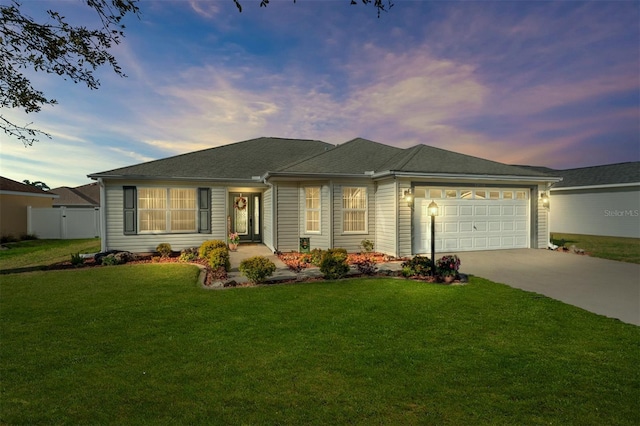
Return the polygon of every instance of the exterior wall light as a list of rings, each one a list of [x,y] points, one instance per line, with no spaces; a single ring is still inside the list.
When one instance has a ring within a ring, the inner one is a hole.
[[[550,204],[549,198],[547,194],[544,192],[542,193],[541,194],[541,199],[543,207],[548,208]]]
[[[413,192],[411,188],[407,189],[409,190],[405,190],[403,195],[404,201],[406,201],[408,206],[411,207],[413,206],[414,197]]]

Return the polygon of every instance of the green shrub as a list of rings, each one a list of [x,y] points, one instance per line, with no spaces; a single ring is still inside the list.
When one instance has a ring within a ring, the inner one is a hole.
[[[365,239],[363,240],[362,240],[360,245],[362,250],[364,253],[368,253],[372,252],[374,248],[374,244],[371,240]]]
[[[76,267],[81,265],[84,264],[84,259],[80,254],[78,251],[77,253],[73,254],[72,252],[70,261],[73,266],[77,266]]]
[[[321,249],[319,248],[315,248],[310,251],[309,255],[310,263],[314,265],[319,267],[321,263],[322,259],[323,256],[325,252]]]
[[[441,277],[450,276],[457,276],[461,261],[457,255],[446,255],[441,258],[437,260],[436,264],[437,272]]]
[[[425,256],[421,256],[417,255],[411,259],[402,263],[401,265],[402,269],[402,275],[406,277],[413,276],[433,276],[435,271],[433,271],[432,263],[430,259]]]
[[[161,243],[156,247],[156,251],[160,254],[162,258],[166,258],[169,257],[172,252],[171,244],[167,243]]]
[[[248,278],[252,283],[259,283],[264,281],[267,277],[272,276],[276,269],[275,263],[263,256],[255,256],[242,261],[239,267],[240,272]]]
[[[23,241],[32,240],[36,240],[39,238],[34,234],[29,234],[25,233],[20,235],[20,240]]]
[[[180,262],[190,262],[195,261],[198,257],[198,249],[196,248],[186,248],[188,249],[183,249],[180,254],[179,259]]]
[[[209,259],[210,251],[217,248],[227,248],[227,244],[221,240],[209,240],[204,242],[203,242],[199,248],[199,257],[205,259]]]
[[[322,260],[320,264],[320,270],[326,279],[337,279],[346,276],[349,270],[349,266],[347,262],[347,250],[340,248],[333,249],[328,249],[322,257]]]
[[[106,256],[105,255],[102,259],[102,263],[101,264],[105,266],[110,266],[117,265],[120,263],[119,259],[114,255],[116,254],[110,254]]]
[[[372,257],[364,257],[356,260],[354,263],[360,273],[364,275],[373,275],[377,272],[378,268],[376,262],[376,260]]]
[[[217,247],[210,250],[207,258],[210,266],[214,271],[220,268],[224,268],[226,272],[230,270],[230,260],[229,251],[226,245],[223,247]]]

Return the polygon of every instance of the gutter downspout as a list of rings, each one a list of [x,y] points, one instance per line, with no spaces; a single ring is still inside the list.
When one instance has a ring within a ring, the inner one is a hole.
[[[395,226],[395,250],[394,257],[400,257],[400,221],[399,200],[398,202],[399,194],[399,183],[396,177],[394,175],[394,202]],[[413,239],[413,235],[411,235],[411,239]]]
[[[107,205],[106,202],[106,190],[104,182],[102,178],[98,178],[98,184],[100,188],[100,228],[101,234],[101,251],[103,252],[107,251],[108,244],[107,243],[108,235],[107,235],[106,212]]]
[[[334,207],[333,203],[334,197],[334,185],[333,180],[329,180],[329,231],[330,229],[329,236],[329,248],[334,248]]]

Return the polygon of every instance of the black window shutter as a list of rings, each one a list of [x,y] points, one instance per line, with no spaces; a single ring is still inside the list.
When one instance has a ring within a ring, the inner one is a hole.
[[[198,188],[198,233],[211,233],[211,192],[210,188]]]
[[[137,230],[137,208],[136,210],[137,195],[136,186],[123,186],[123,229],[125,235],[131,235],[136,234]]]

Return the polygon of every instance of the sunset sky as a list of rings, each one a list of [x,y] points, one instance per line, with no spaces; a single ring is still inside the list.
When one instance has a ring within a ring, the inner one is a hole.
[[[28,147],[0,133],[0,175],[19,181],[26,179],[45,181],[50,187],[75,186],[90,182],[87,174],[262,136],[317,139],[336,144],[360,137],[399,147],[425,144],[511,164],[528,164],[561,169],[640,160],[640,3],[636,1],[513,1],[394,1],[394,8],[378,17],[374,6],[351,6],[348,0],[272,0],[268,8],[259,8],[259,0],[242,0],[243,12],[239,14],[232,0],[160,0],[140,2],[141,17],[126,19],[125,39],[112,50],[128,78],[121,78],[107,68],[99,70],[101,89],[93,91],[53,75],[33,74],[36,87],[60,103],[28,116],[14,109],[0,112],[20,124],[30,123],[54,136]],[[73,22],[96,27],[97,15],[80,1],[29,1],[24,1],[24,10],[35,18],[48,8],[59,10]]]

